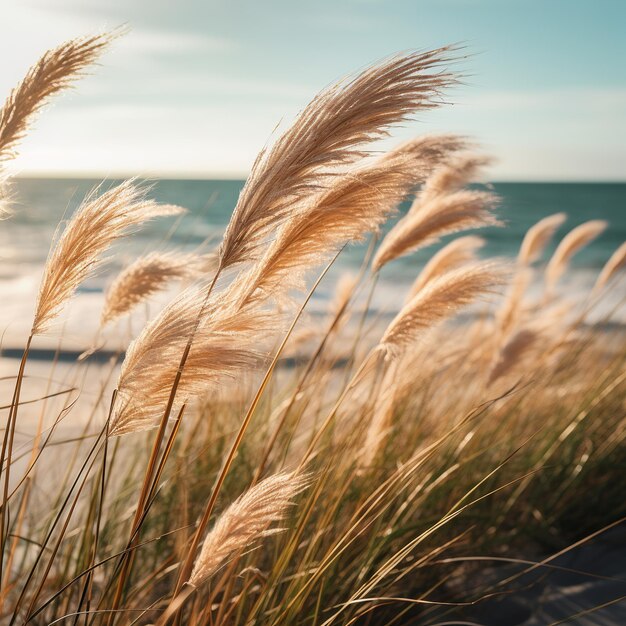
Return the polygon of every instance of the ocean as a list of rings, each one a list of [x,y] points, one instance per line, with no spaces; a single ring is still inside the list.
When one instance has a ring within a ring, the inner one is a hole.
[[[489,186],[502,198],[498,212],[506,226],[480,231],[487,241],[482,256],[515,257],[526,230],[544,216],[557,212],[567,212],[568,218],[548,250],[544,262],[566,231],[588,219],[606,219],[610,225],[603,235],[574,257],[569,275],[563,281],[563,289],[583,291],[589,288],[598,272],[614,250],[626,239],[626,183],[529,183],[495,183]],[[152,222],[115,248],[106,267],[81,287],[80,294],[100,294],[115,273],[139,255],[152,250],[193,249],[209,250],[216,245],[236,203],[243,180],[196,180],[163,179],[149,181],[149,195],[160,202],[178,204],[189,210],[183,219],[170,218]],[[4,287],[3,291],[19,298],[34,298],[39,275],[58,225],[72,213],[86,195],[102,181],[94,179],[59,178],[24,178],[16,178],[12,184],[13,208],[11,217],[3,222],[0,231],[0,281]],[[401,304],[405,290],[428,259],[441,246],[433,246],[391,264],[382,272],[376,300],[391,309]],[[321,306],[331,295],[333,280],[342,272],[359,270],[365,247],[357,244],[344,251],[316,296],[313,306]],[[105,188],[120,181],[107,180]]]

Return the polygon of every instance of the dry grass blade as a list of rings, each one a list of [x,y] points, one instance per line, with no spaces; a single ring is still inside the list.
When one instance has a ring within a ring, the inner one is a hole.
[[[144,328],[141,334],[130,345],[121,369],[118,384],[118,404],[111,423],[110,434],[114,436],[155,427],[168,401],[181,358],[191,335],[200,319],[179,386],[179,396],[185,400],[206,391],[212,385],[225,383],[240,374],[257,367],[267,355],[262,339],[277,329],[277,316],[254,306],[240,307],[226,294],[221,293],[205,306],[206,286],[190,288],[181,294]]]
[[[405,305],[388,326],[379,344],[379,348],[389,353],[396,353],[411,345],[423,332],[438,323],[452,316],[460,309],[480,297],[492,292],[505,281],[505,272],[492,262],[484,262],[451,271],[431,281],[424,289],[420,291]]]
[[[269,477],[252,487],[225,510],[219,517],[214,526],[205,539],[192,571],[188,584],[195,586],[201,585],[217,571],[232,555],[268,535],[280,531],[270,528],[273,523],[282,521],[295,496],[306,488],[308,481],[307,477],[294,472],[277,474]]]
[[[557,213],[544,218],[531,227],[525,235],[518,256],[518,260],[520,264],[528,265],[538,260],[549,242],[558,228],[564,223],[567,218],[566,213]]]
[[[182,209],[168,205],[161,205],[145,198],[145,192],[128,181],[100,195],[93,194],[85,200],[70,220],[58,241],[46,264],[41,284],[32,330],[32,334],[38,334],[45,331],[66,300],[72,296],[79,284],[92,274],[102,261],[102,255],[112,243],[125,234],[131,228],[151,218],[179,213]]]
[[[470,235],[464,237],[460,237],[454,240],[439,250],[428,262],[422,270],[413,284],[406,299],[410,299],[428,283],[435,278],[444,274],[463,265],[477,260],[476,256],[476,252],[485,245],[485,241],[482,237]]]
[[[591,220],[580,225],[569,232],[561,241],[549,262],[546,268],[545,276],[547,293],[550,294],[553,290],[560,277],[564,274],[572,257],[581,249],[601,234],[607,228],[607,222],[603,220]]]
[[[624,242],[612,255],[604,266],[597,279],[592,292],[596,293],[603,289],[608,283],[617,271],[626,266],[626,242]]]
[[[89,37],[73,39],[45,53],[35,65],[31,67],[23,80],[10,94],[0,112],[0,163],[14,157],[16,144],[23,138],[33,117],[49,98],[70,86],[73,79],[77,78],[86,67],[94,62],[115,36],[115,33],[106,33]]]
[[[260,154],[245,185],[224,236],[220,252],[220,268],[254,257],[260,246],[276,225],[292,213],[293,207],[312,192],[325,188],[328,177],[341,172],[341,167],[363,156],[361,145],[386,135],[388,127],[406,119],[416,111],[435,107],[441,91],[455,82],[455,76],[440,69],[451,61],[454,48],[445,47],[434,51],[398,56],[367,69],[349,81],[335,84],[317,96],[301,113],[293,124],[268,151]]]
[[[216,258],[211,255],[188,254],[172,252],[163,253],[153,252],[139,258],[119,273],[106,292],[104,305],[101,317],[101,325],[103,326],[128,313],[141,302],[163,289],[172,281],[177,280],[198,278],[216,268]]]

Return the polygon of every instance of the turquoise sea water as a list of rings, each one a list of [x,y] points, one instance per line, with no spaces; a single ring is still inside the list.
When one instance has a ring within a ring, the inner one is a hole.
[[[495,183],[492,188],[502,197],[498,213],[507,226],[482,231],[488,242],[484,250],[484,256],[514,256],[527,229],[542,217],[560,211],[568,213],[568,220],[558,233],[548,253],[568,230],[589,219],[605,219],[610,223],[607,231],[574,258],[569,279],[571,285],[588,284],[610,255],[626,238],[626,183]],[[140,254],[152,249],[193,248],[204,244],[209,249],[217,243],[235,205],[243,181],[227,180],[164,180],[151,181],[150,195],[161,202],[179,204],[190,211],[181,221],[172,218],[151,223],[116,249],[107,269],[82,288],[88,290],[100,290],[111,274]],[[57,225],[74,210],[84,196],[101,181],[90,179],[70,179],[18,178],[13,185],[13,216],[4,222],[0,231],[1,278],[14,277],[16,273],[32,271],[44,262]],[[389,288],[410,283],[424,263],[438,247],[431,247],[391,265],[383,272],[382,283]],[[335,275],[345,269],[357,270],[363,254],[363,246],[354,246],[343,253],[333,271]],[[106,181],[105,187],[118,181]],[[319,297],[326,297],[323,288]]]

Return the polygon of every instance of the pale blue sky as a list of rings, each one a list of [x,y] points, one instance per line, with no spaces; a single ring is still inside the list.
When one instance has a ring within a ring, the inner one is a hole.
[[[23,146],[15,168],[23,172],[74,172],[112,175],[119,173],[195,175],[203,177],[244,175],[278,122],[286,123],[325,84],[393,52],[464,42],[473,56],[460,65],[468,78],[448,96],[455,106],[421,114],[418,120],[397,132],[396,139],[433,131],[454,131],[475,136],[498,160],[490,175],[496,180],[626,180],[626,0],[317,0],[313,2],[287,0],[0,0],[3,21],[0,25],[0,93],[5,94],[43,50],[67,38],[127,23],[132,30],[103,57],[101,66],[72,93],[57,100],[39,120]]]

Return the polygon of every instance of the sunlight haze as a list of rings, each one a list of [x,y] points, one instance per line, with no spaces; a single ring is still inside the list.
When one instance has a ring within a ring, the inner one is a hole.
[[[347,0],[306,3],[272,0],[268,2],[166,1],[25,0],[2,3],[5,18],[0,26],[0,50],[11,62],[0,65],[0,92],[5,95],[43,51],[70,37],[125,25],[130,29],[103,57],[100,66],[42,113],[23,145],[12,169],[23,174],[129,174],[198,177],[243,177],[279,122],[285,124],[325,85],[369,63],[398,51],[427,48],[461,41],[470,57],[457,64],[466,79],[446,97],[454,105],[420,115],[416,122],[394,132],[397,139],[432,131],[458,132],[476,137],[498,159],[492,170],[493,180],[621,180],[625,179],[626,143],[625,2],[605,0],[596,3],[568,0],[522,2],[517,0],[430,0],[386,2],[371,0]]]

